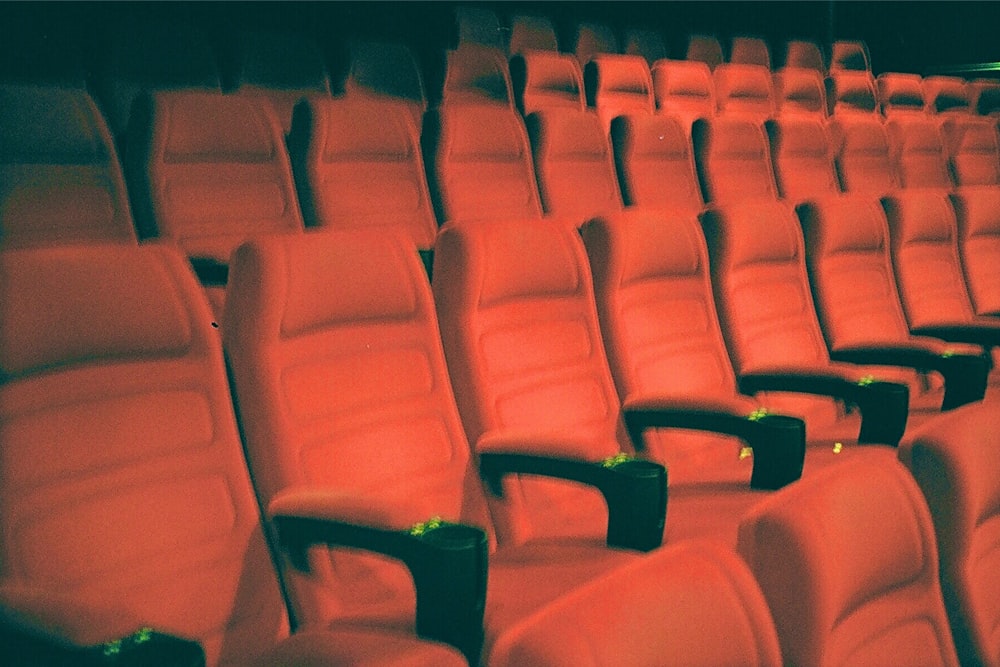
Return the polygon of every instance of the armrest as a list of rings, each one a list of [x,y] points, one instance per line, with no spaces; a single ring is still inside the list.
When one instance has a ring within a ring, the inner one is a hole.
[[[806,444],[805,424],[802,420],[792,417],[755,412],[748,414],[735,414],[729,411],[706,409],[692,409],[684,406],[676,407],[665,404],[659,406],[650,403],[628,402],[623,411],[625,424],[632,441],[637,447],[641,446],[643,433],[650,428],[679,428],[701,430],[737,436],[754,450],[754,462],[750,484],[753,489],[778,489],[798,479],[802,473]]]
[[[547,457],[518,453],[483,452],[479,454],[480,473],[493,495],[502,496],[502,478],[509,474],[526,474],[552,477],[580,482],[594,487],[602,493],[607,503],[609,513],[607,535],[607,545],[647,551],[661,546],[665,522],[667,499],[667,471],[663,466],[653,462],[620,455],[596,463],[587,461]]]
[[[914,368],[920,370],[932,370],[941,373],[945,380],[945,394],[941,410],[949,410],[965,404],[981,400],[985,394],[989,369],[989,362],[984,356],[956,354],[945,352],[938,354],[919,347],[900,345],[892,346],[880,345],[849,348],[831,352],[831,357],[837,360],[860,364],[900,366]]]
[[[927,336],[951,342],[964,343],[989,348],[1000,346],[1000,323],[992,324],[976,323],[925,326],[913,329],[912,333],[923,336]]]
[[[189,261],[200,282],[204,285],[226,285],[228,277],[228,265],[214,258],[206,257],[191,257]]]
[[[749,394],[765,391],[794,392],[828,396],[841,399],[858,407],[861,412],[862,421],[858,438],[858,443],[880,443],[896,446],[904,433],[908,416],[909,390],[905,385],[863,378],[856,382],[838,374],[825,374],[821,372],[800,372],[790,369],[749,373],[738,378],[741,392]]]
[[[306,552],[311,545],[322,544],[331,547],[351,547],[376,552],[402,561],[412,574],[416,593],[416,627],[418,635],[448,643],[460,649],[473,664],[477,664],[482,645],[488,562],[488,544],[485,532],[477,527],[445,522],[435,518],[405,530],[367,526],[336,520],[336,497],[332,497],[331,512],[325,516],[315,493],[290,492],[276,497],[268,509],[276,527],[280,546],[297,568],[307,571]]]

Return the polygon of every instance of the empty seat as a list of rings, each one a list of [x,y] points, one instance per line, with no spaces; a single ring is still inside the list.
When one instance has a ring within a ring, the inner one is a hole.
[[[879,115],[878,96],[875,79],[869,71],[839,70],[832,71],[828,80],[828,104],[830,108],[831,114],[866,114]]]
[[[927,113],[936,114],[969,114],[974,113],[969,86],[965,79],[955,76],[928,76],[923,82]]]
[[[538,16],[516,15],[511,17],[511,33],[508,48],[510,56],[522,54],[532,50],[553,51],[558,51],[558,42],[553,23],[547,18]]]
[[[698,211],[704,206],[689,135],[681,121],[671,115],[630,114],[618,117],[612,124],[611,135],[618,177],[625,204],[631,206]]]
[[[344,85],[345,94],[392,99],[407,105],[410,109],[417,127],[421,127],[423,116],[427,108],[427,99],[420,70],[410,49],[402,43],[377,42],[356,40],[349,45],[349,69]]]
[[[101,242],[135,243],[136,237],[121,168],[111,135],[99,110],[85,90],[11,84],[0,86],[0,247],[7,248]]]
[[[923,80],[920,75],[916,74],[893,72],[887,72],[879,75],[876,80],[880,105],[883,113],[887,118],[899,114],[925,114],[925,102]]]
[[[890,453],[885,461],[854,461],[833,467],[765,499],[741,522],[739,549],[760,583],[776,622],[784,663],[798,665],[843,664],[912,664],[951,666],[958,664],[938,579],[937,541],[925,501],[912,478]]]
[[[616,176],[614,160],[608,135],[596,113],[586,110],[552,109],[537,112],[528,117],[527,124],[544,212],[578,226],[594,217],[619,211],[623,208],[621,192]]]
[[[683,119],[687,129],[697,118],[707,118],[713,116],[716,110],[715,87],[711,72],[706,64],[702,62],[673,60],[661,60],[654,64],[651,72],[653,80],[654,94],[658,110],[663,113],[668,113]]]
[[[103,246],[13,251],[1,256],[3,408],[2,448],[4,452],[2,606],[5,653],[21,664],[86,664],[120,649],[116,659],[151,665],[173,655],[198,665],[184,647],[203,653],[206,665],[295,664],[332,664],[369,659],[412,660],[414,665],[465,664],[457,651],[404,634],[356,627],[314,628],[288,641],[289,617],[262,528],[234,416],[218,331],[212,328],[208,306],[181,253],[165,245]],[[25,651],[41,637],[55,638],[57,652],[40,658]],[[164,642],[157,632],[200,644],[200,648]]]
[[[1000,259],[1000,189],[991,187],[960,188],[951,198],[957,215],[959,247],[966,282],[976,313],[982,315],[1000,316],[1000,282],[997,278],[996,268]]]
[[[640,29],[630,29],[625,32],[624,53],[631,55],[639,55],[646,59],[647,63],[650,67],[657,61],[668,57],[668,51],[662,36],[656,30]]]
[[[828,129],[840,183],[844,192],[869,193],[880,196],[900,187],[890,153],[888,136],[884,125],[877,117],[865,115],[842,115],[830,119]]]
[[[872,70],[868,48],[864,41],[857,40],[837,40],[832,43],[829,69],[831,73],[838,70],[866,71],[870,73]]]
[[[1000,109],[1000,81],[990,78],[978,78],[969,82],[970,105],[970,112],[979,115],[995,115]]]
[[[939,125],[933,118],[920,116],[908,117],[897,117],[886,120],[886,128],[889,141],[890,153],[900,185],[904,188],[930,188],[949,189],[953,187]]]
[[[535,111],[546,108],[565,107],[582,109],[586,107],[586,100],[582,72],[579,63],[573,56],[546,51],[529,51],[515,56],[510,61],[511,76],[518,108],[525,117]]]
[[[767,44],[761,37],[737,36],[732,39],[731,44],[729,62],[736,64],[746,64],[762,66],[769,70],[771,69],[770,51]]]
[[[473,5],[456,5],[454,9],[458,36],[458,47],[471,43],[499,49],[503,53],[507,53],[507,43],[509,35],[509,29],[502,26],[495,12],[486,7]]]
[[[770,151],[779,192],[782,197],[793,202],[798,202],[838,194],[840,190],[831,143],[826,128],[821,119],[807,116],[783,116],[765,123],[770,143]]]
[[[302,232],[303,226],[283,132],[273,109],[267,102],[253,97],[193,91],[163,91],[152,94],[138,110],[129,136],[130,148],[127,164],[140,235],[176,241],[195,264],[218,314],[224,298],[225,269],[232,251],[244,240],[257,234]]]
[[[595,107],[607,135],[613,118],[626,113],[654,113],[655,103],[651,76],[645,60],[638,56],[610,54],[597,54],[587,63],[584,75],[585,86],[590,106]]]
[[[433,172],[440,220],[515,218],[540,218],[542,213],[530,146],[524,124],[516,111],[495,105],[446,105],[436,111],[436,136],[431,137],[431,145],[435,145]]]
[[[1000,612],[996,603],[1000,583],[996,566],[996,498],[1000,488],[997,455],[1000,450],[996,438],[996,404],[985,403],[963,407],[927,423],[900,446],[899,457],[909,468],[926,498],[936,532],[942,591],[959,659],[962,664],[1000,665],[1000,647],[995,630]]]
[[[997,125],[992,119],[971,115],[951,115],[942,121],[940,126],[951,175],[956,186],[1000,185],[1000,138],[998,138]]]
[[[826,76],[827,68],[822,53],[817,43],[807,40],[790,40],[786,43],[784,67],[791,67],[811,69],[816,71],[822,76]]]
[[[619,54],[620,50],[617,38],[613,30],[607,25],[595,23],[581,23],[577,28],[574,54],[583,67],[597,54]]]
[[[700,178],[706,201],[716,204],[742,201],[757,198],[777,198],[778,194],[766,135],[762,125],[748,118],[720,116],[712,119],[697,121],[693,128],[693,144]]]
[[[448,51],[446,55],[446,67],[441,100],[441,104],[464,103],[493,103],[514,107],[514,98],[508,62],[502,51],[495,47],[481,45],[474,42],[462,42],[457,49]]]
[[[689,37],[685,58],[690,61],[697,61],[706,63],[711,71],[719,65],[725,62],[720,42],[715,36],[707,35],[698,35],[696,34]]]
[[[820,74],[814,70],[800,67],[786,67],[773,74],[775,100],[778,114],[805,114],[825,118],[828,112],[824,80]]]
[[[345,229],[396,226],[403,228],[416,247],[426,249],[433,247],[437,225],[426,179],[419,137],[408,108],[398,103],[351,97],[333,98],[315,97],[302,104],[296,118],[296,130],[289,143],[294,174],[306,225]]]
[[[733,114],[738,113],[761,123],[775,114],[775,101],[770,71],[759,65],[722,64],[715,68],[713,74],[718,113]]]

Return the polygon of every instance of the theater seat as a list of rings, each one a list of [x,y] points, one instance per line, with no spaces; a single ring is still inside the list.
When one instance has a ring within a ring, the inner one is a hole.
[[[577,26],[574,54],[583,67],[598,54],[616,54],[620,53],[618,41],[613,30],[607,25],[596,23],[582,23]]]
[[[689,37],[685,60],[703,62],[708,65],[709,69],[713,70],[719,65],[725,62],[720,42],[715,36],[709,35],[700,35],[696,34]]]
[[[875,80],[870,71],[864,70],[860,71],[842,69],[834,71],[832,69],[828,81],[828,104],[832,115],[843,114],[870,114],[880,117],[879,100]]]
[[[827,68],[821,51],[815,42],[807,40],[789,40],[786,44],[784,67],[798,67],[812,69],[825,78],[827,72]]]
[[[638,28],[626,30],[624,44],[624,53],[631,55],[637,55],[642,56],[650,67],[657,61],[668,57],[668,52],[665,42],[658,31]]]
[[[836,172],[833,151],[826,126],[821,119],[804,115],[783,115],[764,124],[768,135],[776,180],[781,196],[789,201],[798,202],[839,194],[840,186]]]
[[[349,68],[344,85],[345,95],[394,100],[409,107],[415,127],[421,127],[428,104],[420,68],[410,48],[402,43],[360,40],[349,43]]]
[[[595,108],[600,117],[606,135],[614,118],[627,113],[653,113],[655,109],[652,80],[647,63],[641,57],[615,54],[597,54],[587,63],[584,73],[585,88],[589,105]]]
[[[778,113],[783,116],[791,114],[812,116],[822,119],[826,118],[828,111],[824,79],[816,70],[800,67],[786,67],[773,74],[774,92]]]
[[[1000,189],[992,187],[959,188],[951,197],[957,218],[959,246],[966,283],[976,312],[981,315],[1000,316],[1000,283],[997,279],[996,267],[1000,257]]]
[[[739,550],[760,583],[775,620],[785,665],[932,665],[953,666],[958,664],[938,579],[938,546],[926,503],[908,471],[889,452],[883,461],[853,461],[828,469],[766,498],[740,524]]]
[[[510,55],[513,56],[531,51],[558,51],[558,42],[554,26],[549,19],[541,16],[515,15],[510,18],[511,31],[508,46]]]
[[[733,115],[737,114],[761,123],[774,115],[776,110],[771,74],[769,70],[759,65],[726,63],[716,67],[713,72],[717,106],[719,114]]]
[[[778,195],[767,137],[763,125],[752,119],[734,115],[696,121],[692,129],[692,138],[699,175],[706,201],[716,204],[737,202],[760,198],[776,199]]]
[[[698,61],[662,60],[655,62],[651,69],[656,103],[659,112],[672,115],[682,120],[687,131],[696,119],[714,117],[716,110],[715,85],[708,65]]]
[[[525,117],[535,111],[548,108],[573,108],[584,109],[586,105],[582,68],[577,60],[572,56],[552,51],[530,51],[512,56],[510,63],[511,76],[517,107]]]
[[[833,42],[831,50],[830,64],[829,68],[831,73],[837,70],[872,72],[870,57],[867,45],[861,40],[838,40]]]
[[[891,157],[888,136],[884,125],[877,117],[870,115],[849,115],[841,114],[830,119],[827,127],[833,149],[840,183],[844,192],[872,194],[878,196],[890,193],[900,186]]]
[[[917,74],[893,72],[883,72],[876,79],[879,100],[883,115],[887,118],[898,115],[925,115],[925,103],[922,77]]]
[[[0,255],[0,363],[2,367],[3,427],[0,431],[4,461],[0,500],[3,509],[0,578],[0,648],[9,664],[96,664],[110,654],[120,663],[167,664],[171,655],[209,665],[325,664],[366,660],[426,665],[465,665],[458,651],[401,634],[341,626],[302,634],[289,641],[289,617],[261,525],[234,417],[218,331],[213,329],[208,305],[181,253],[160,243],[143,246],[98,246],[12,251]]]
[[[929,114],[946,115],[968,115],[974,113],[970,87],[964,78],[956,76],[945,76],[938,75],[926,77],[923,82],[926,105],[926,110]]]
[[[729,63],[738,64],[747,64],[761,66],[770,71],[771,67],[770,51],[767,44],[761,37],[737,36],[732,39],[731,43]]]
[[[938,122],[930,117],[909,117],[897,116],[886,120],[886,127],[889,140],[890,153],[900,184],[903,188],[936,188],[942,190],[950,190],[953,186]]]
[[[997,133],[997,125],[992,119],[969,115],[953,115],[944,119],[940,126],[951,175],[955,186],[1000,185],[1000,140]]]
[[[494,103],[514,107],[514,98],[508,63],[506,58],[500,49],[471,42],[461,42],[459,48],[447,51],[445,74],[441,99],[441,104],[464,103]]]

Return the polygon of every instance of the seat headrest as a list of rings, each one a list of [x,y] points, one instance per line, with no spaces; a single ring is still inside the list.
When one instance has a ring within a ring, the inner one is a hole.
[[[672,96],[685,96],[703,98],[709,98],[713,96],[714,85],[711,71],[706,63],[699,61],[681,61],[670,60],[658,62],[653,69],[654,76],[657,81],[657,87],[661,94]]]
[[[0,86],[0,163],[19,163],[85,165],[105,163],[109,159],[108,144],[110,136],[102,137],[99,130],[104,124],[99,112],[86,91],[77,89],[10,84]]]
[[[314,127],[314,135],[324,137],[322,156],[326,163],[336,162],[348,158],[362,158],[401,161],[409,159],[417,148],[412,127],[412,115],[408,107],[388,101],[378,101],[361,98],[316,98],[308,100],[313,113],[313,123],[323,127]]]
[[[797,68],[784,68],[774,75],[775,86],[777,95],[782,111],[800,111],[825,116],[827,111],[824,84],[819,72],[813,69]]]
[[[985,188],[959,189],[951,198],[961,225],[964,229],[963,236],[967,238],[977,236],[993,236],[1000,235],[1000,191],[992,187]]]
[[[770,199],[755,199],[750,201],[711,209],[705,217],[705,236],[715,240],[714,246],[721,249],[729,266],[734,267],[763,263],[780,263],[797,262],[801,260],[802,237],[798,219],[787,203]]]
[[[893,240],[896,244],[909,243],[952,243],[955,239],[956,223],[953,210],[949,201],[944,193],[931,189],[907,189],[898,191],[883,200],[889,222]]]
[[[704,243],[696,217],[693,212],[673,212],[669,214],[637,211],[630,214],[616,226],[621,238],[623,254],[622,276],[621,280],[623,285],[656,278],[692,276],[705,269],[703,263]]]
[[[807,231],[807,237],[814,238],[821,243],[820,251],[826,256],[856,253],[882,252],[886,249],[887,233],[884,212],[876,199],[861,196],[827,198],[816,202],[812,202],[803,209],[803,225]]]
[[[265,163],[273,160],[276,153],[276,138],[281,135],[280,124],[267,102],[254,96],[227,95],[211,92],[189,91],[161,91],[153,94],[154,116],[157,126],[166,134],[163,160],[169,163],[203,163],[226,162]]]
[[[651,95],[651,85],[648,65],[643,57],[634,55],[600,54],[594,57],[592,61],[597,67],[599,92],[606,93],[612,92]]]

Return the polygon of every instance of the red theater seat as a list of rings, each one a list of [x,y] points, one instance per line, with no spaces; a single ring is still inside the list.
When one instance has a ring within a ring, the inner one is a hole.
[[[785,47],[785,53],[784,68],[792,67],[805,68],[814,70],[824,77],[828,71],[821,51],[818,45],[814,42],[806,40],[789,40]]]
[[[586,103],[582,71],[578,61],[572,56],[551,51],[529,51],[514,56],[510,62],[511,76],[518,107],[524,116],[545,108],[572,108],[585,109]]]
[[[833,149],[840,183],[844,192],[872,194],[878,196],[890,193],[900,186],[891,157],[888,136],[884,125],[877,117],[866,115],[841,115],[829,119],[828,132]]]
[[[773,74],[775,100],[779,115],[807,115],[814,116],[822,120],[826,118],[828,110],[824,80],[820,73],[812,69],[797,67],[786,67]]]
[[[897,116],[886,120],[886,127],[889,140],[890,153],[900,184],[904,188],[935,188],[949,191],[953,186],[948,168],[944,145],[938,122],[930,117],[903,117]]]
[[[837,70],[860,71],[872,72],[869,50],[865,42],[858,40],[836,40],[831,46],[830,69],[831,73]]]
[[[508,62],[501,49],[472,42],[462,42],[457,49],[448,51],[446,55],[446,67],[441,100],[441,104],[464,103],[494,103],[514,107],[514,98]]]
[[[769,151],[768,140],[762,125],[754,120],[738,115],[696,121],[692,130],[693,145],[700,177],[706,200],[714,204],[737,202],[760,198],[777,199],[778,193]]]
[[[826,127],[821,119],[807,116],[782,116],[765,124],[770,143],[770,150],[779,191],[782,197],[792,202],[799,202],[839,194],[840,186],[836,172],[833,151]]]
[[[583,67],[597,54],[619,54],[620,50],[617,38],[613,30],[607,25],[595,23],[582,23],[577,27],[574,54]]]
[[[349,44],[349,69],[344,85],[344,93],[350,96],[373,97],[377,99],[391,99],[406,105],[410,110],[416,127],[421,127],[423,116],[427,109],[427,100],[420,68],[410,48],[403,43],[396,43],[356,40]]]
[[[1000,316],[1000,284],[996,269],[1000,260],[1000,189],[993,187],[971,187],[958,189],[952,196],[952,201],[957,217],[959,246],[966,283],[976,312],[981,315]]]
[[[974,107],[970,87],[966,80],[957,76],[938,76],[928,76],[923,82],[924,94],[926,101],[926,109],[928,113],[942,115],[970,115],[974,113]]]
[[[558,52],[558,42],[554,26],[548,18],[537,16],[517,15],[510,18],[511,30],[508,49],[511,56],[537,50]]]
[[[955,114],[944,119],[940,126],[952,178],[956,186],[1000,185],[1000,138],[998,138],[997,125],[993,119],[971,115],[959,115]]]
[[[696,119],[713,117],[716,112],[715,87],[711,71],[705,63],[696,61],[663,60],[655,62],[651,69],[654,89],[654,95],[658,111],[675,116],[683,121],[687,131]]]
[[[911,114],[923,115],[925,111],[925,102],[922,76],[917,74],[893,72],[884,72],[876,78],[878,97],[883,115],[889,117],[901,114]]]
[[[879,100],[875,80],[870,71],[842,70],[831,71],[828,81],[828,102],[831,114],[869,114],[879,116]]]
[[[723,64],[716,67],[713,72],[718,110],[720,114],[734,115],[739,114],[760,123],[776,114],[775,99],[770,71],[759,65]]]
[[[638,56],[610,54],[598,54],[593,57],[586,67],[584,74],[585,85],[589,104],[597,110],[607,135],[613,119],[627,113],[653,113],[655,109],[652,81],[648,66],[644,59]]]
[[[761,66],[769,70],[771,69],[770,51],[766,42],[759,37],[737,36],[732,39],[731,43],[729,63],[738,64],[747,64]]]
[[[690,35],[685,57],[689,61],[694,61],[703,62],[708,65],[709,69],[713,70],[725,61],[723,56],[721,44],[715,36],[707,35]]]
[[[668,51],[662,36],[658,31],[634,28],[626,31],[624,43],[624,53],[631,55],[637,55],[642,56],[650,67],[657,61],[668,57]]]

